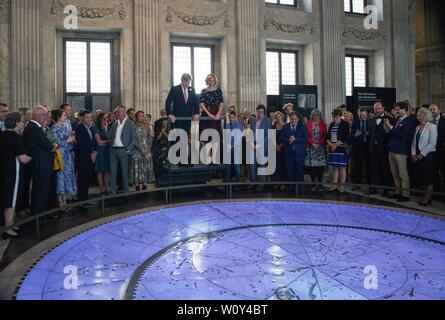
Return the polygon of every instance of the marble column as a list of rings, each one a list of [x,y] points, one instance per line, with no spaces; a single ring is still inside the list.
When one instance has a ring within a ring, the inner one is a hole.
[[[344,5],[343,0],[330,0],[328,1],[322,0],[320,5],[321,11],[322,51],[323,73],[322,78],[323,84],[324,100],[320,106],[323,110],[327,120],[332,119],[331,114],[334,109],[340,105],[344,104],[346,99],[345,74],[345,48],[343,44],[344,18]]]
[[[10,29],[9,0],[0,0],[0,43],[3,45],[0,45],[0,101],[5,103],[10,104],[10,85],[9,81],[10,67],[10,56],[9,52],[10,46]]]
[[[11,98],[11,107],[16,108],[24,106],[33,107],[41,103],[40,71],[41,48],[40,29],[41,25],[40,20],[40,0],[22,0],[18,1],[11,1]]]
[[[393,83],[397,90],[397,100],[408,100],[414,104],[416,100],[415,60],[413,55],[415,54],[415,38],[411,33],[412,28],[410,24],[410,14],[409,10],[410,6],[410,0],[392,0],[392,12],[394,13],[392,17],[392,32],[393,36],[392,40],[393,62],[393,69],[394,83]]]
[[[259,103],[266,104],[265,86],[265,82],[262,76],[262,70],[264,67],[264,59],[262,56],[265,50],[265,42],[262,44],[261,26],[262,28],[261,7],[265,2],[261,0],[237,0],[237,18],[238,64],[239,94],[238,101],[240,109],[247,107],[254,110]]]
[[[135,108],[152,114],[155,119],[159,113],[161,106],[160,86],[161,76],[160,45],[161,46],[160,36],[159,19],[160,11],[159,13],[160,0],[134,0],[134,13],[135,17],[134,30],[135,62],[134,66],[135,72]]]

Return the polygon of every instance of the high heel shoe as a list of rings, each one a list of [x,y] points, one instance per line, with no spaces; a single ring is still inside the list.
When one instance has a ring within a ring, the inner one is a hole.
[[[424,202],[423,200],[419,202],[418,203],[419,206],[425,207],[432,206],[432,202],[431,198],[428,202]]]

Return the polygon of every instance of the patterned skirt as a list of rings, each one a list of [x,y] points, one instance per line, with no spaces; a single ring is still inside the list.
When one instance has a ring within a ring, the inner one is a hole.
[[[305,162],[305,166],[310,168],[319,167],[326,167],[327,164],[326,159],[326,150],[324,146],[321,147],[317,149],[316,149],[312,147],[308,147],[307,150]]]
[[[74,158],[74,154],[69,150],[65,149],[61,149],[62,156],[64,164],[64,170],[60,172],[57,172],[57,190],[56,192],[58,196],[68,196],[76,193],[77,189],[76,176],[75,171]]]
[[[330,166],[337,167],[346,167],[348,166],[349,158],[346,149],[342,148],[338,148],[335,152],[329,152],[329,158],[328,162]]]
[[[153,160],[151,155],[144,156],[136,155],[131,158],[130,177],[130,185],[141,185],[149,183],[154,182],[155,178],[154,173]]]

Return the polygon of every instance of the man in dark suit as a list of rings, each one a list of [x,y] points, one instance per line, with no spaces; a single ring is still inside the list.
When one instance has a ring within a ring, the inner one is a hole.
[[[96,147],[95,134],[92,128],[92,116],[91,111],[83,110],[81,113],[82,121],[77,127],[75,132],[76,136],[76,157],[78,165],[78,201],[85,201],[89,199],[89,188],[91,180],[94,175],[94,166],[97,154],[96,151]]]
[[[4,122],[6,118],[6,114],[7,115],[9,110],[8,106],[4,103],[0,103],[0,132],[6,131],[6,126],[5,128]]]
[[[235,138],[242,136],[242,127],[239,123],[236,118],[236,113],[232,110],[227,118],[227,121],[224,128],[231,133],[231,136],[227,139],[225,147],[226,148],[230,149],[231,157],[231,164],[226,164],[226,168],[225,183],[231,183],[233,174],[235,177],[235,182],[241,182],[241,165],[238,160],[243,160],[241,159],[237,159],[235,153],[238,148],[243,147],[238,144],[243,140]]]
[[[32,119],[24,131],[23,138],[27,150],[27,154],[32,158],[31,164],[32,170],[32,185],[31,208],[31,212],[33,215],[45,212],[48,208],[51,186],[51,176],[54,165],[55,152],[57,148],[57,144],[52,144],[47,138],[43,129],[48,120],[48,112],[46,108],[42,106],[37,106],[32,112]]]
[[[199,100],[194,89],[190,86],[192,81],[192,76],[189,74],[184,74],[181,79],[181,84],[172,88],[167,98],[165,107],[171,122],[176,129],[183,129],[190,135],[191,123],[192,119],[196,121],[199,120],[200,107],[199,106]],[[178,120],[175,118],[190,118],[190,120]]]
[[[398,102],[395,106],[395,110],[397,118],[397,122],[393,127],[389,121],[385,121],[384,126],[385,130],[390,133],[391,137],[390,140],[389,159],[390,167],[396,189],[396,192],[393,198],[398,200],[398,202],[406,202],[410,201],[410,178],[408,172],[408,160],[411,154],[411,149],[415,128],[412,121],[409,116],[409,105],[405,102]]]
[[[304,170],[308,141],[309,141],[307,128],[296,113],[292,113],[290,116],[290,122],[283,127],[282,134],[282,140],[284,143],[284,156],[287,169],[288,182],[304,182]],[[293,188],[289,185],[289,192],[293,192]]]
[[[442,115],[439,106],[434,104],[429,107],[433,115],[433,122],[437,127],[438,134],[436,150],[436,166],[438,174],[436,175],[437,179],[435,189],[445,191],[445,119]],[[441,183],[443,184],[441,189],[440,187]]]
[[[385,130],[384,126],[385,122],[389,122],[392,126],[394,121],[385,114],[385,109],[382,102],[376,102],[374,106],[375,117],[369,121],[370,156],[371,168],[371,185],[379,185],[388,187],[391,183],[390,179],[389,158],[389,146],[390,134]],[[384,190],[383,195],[387,197],[389,194],[388,190]],[[376,194],[376,190],[371,190],[371,194]]]
[[[359,111],[359,118],[353,122],[351,131],[352,135],[352,157],[354,161],[355,165],[353,175],[353,182],[357,184],[370,183],[370,172],[369,149],[369,125],[368,112],[366,108],[361,108]]]

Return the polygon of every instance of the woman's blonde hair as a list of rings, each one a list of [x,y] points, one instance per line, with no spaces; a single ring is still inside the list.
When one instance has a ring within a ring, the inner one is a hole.
[[[281,116],[282,119],[284,119],[284,116],[282,112],[278,111],[276,112],[275,112],[274,116],[276,121],[279,115],[280,116]]]
[[[210,84],[210,80],[208,80],[212,77],[215,81],[216,86],[218,86],[219,82],[218,77],[217,78],[216,74],[212,73],[207,76],[205,81],[208,86]]]

